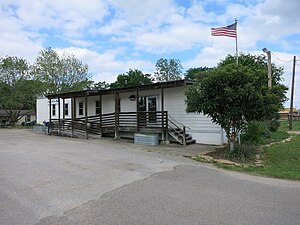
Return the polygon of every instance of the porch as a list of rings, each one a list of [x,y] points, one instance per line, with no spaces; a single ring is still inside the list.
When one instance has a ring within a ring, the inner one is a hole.
[[[51,133],[59,135],[65,135],[73,137],[78,136],[84,136],[87,140],[90,136],[95,137],[112,137],[116,139],[125,138],[133,139],[135,133],[158,134],[161,142],[168,144],[171,142],[175,142],[184,146],[195,142],[192,138],[186,131],[189,128],[181,124],[168,115],[168,111],[142,111],[138,112],[118,112],[77,118],[51,119]]]
[[[92,136],[120,138],[133,138],[135,133],[145,133],[158,134],[161,142],[167,144],[171,142],[176,142],[182,145],[190,144],[195,142],[192,137],[185,131],[190,128],[182,124],[174,119],[165,108],[165,89],[170,88],[183,87],[187,84],[186,80],[176,81],[124,88],[103,90],[90,90],[48,95],[49,103],[49,121],[51,125],[51,132],[60,135],[68,135],[72,137],[80,135],[86,138]],[[68,106],[71,106],[69,111]]]

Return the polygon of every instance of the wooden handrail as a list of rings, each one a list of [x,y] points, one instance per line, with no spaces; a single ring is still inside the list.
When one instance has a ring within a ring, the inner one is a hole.
[[[158,127],[164,128],[163,127],[167,128],[167,122],[168,118],[166,117],[167,113],[164,111],[155,111],[151,112],[147,111],[143,111],[139,112],[115,112],[103,114],[101,116],[101,121],[99,115],[95,115],[84,117],[78,117],[75,119],[67,118],[63,119],[63,121],[60,125],[58,119],[52,119],[52,122],[55,123],[54,129],[62,128],[64,130],[70,130],[73,125],[74,129],[78,131],[83,132],[87,129],[88,132],[94,133],[101,134],[103,129],[110,129],[114,127],[118,122],[118,129],[129,127],[136,130],[140,127],[150,129],[158,129]],[[118,117],[117,122],[116,119],[116,117]]]
[[[186,126],[183,124],[177,121],[171,116],[169,114],[168,119],[169,123],[168,127],[172,129],[174,133],[175,133],[182,138],[182,145],[185,146],[186,144],[186,128],[191,129],[190,127]],[[180,130],[181,131],[183,132],[181,134]],[[172,127],[173,124],[174,127]],[[181,127],[179,126],[180,124],[181,126]],[[172,125],[170,125],[171,123]],[[180,131],[178,131],[179,129]]]
[[[191,129],[191,128],[181,123],[176,120],[170,115],[168,115],[169,119],[169,121],[173,122],[171,121],[173,120],[174,121],[173,124],[177,123],[178,124],[179,124],[183,127],[185,127],[189,129]]]

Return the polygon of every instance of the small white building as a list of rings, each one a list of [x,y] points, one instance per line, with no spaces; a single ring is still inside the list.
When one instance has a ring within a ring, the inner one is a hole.
[[[20,118],[17,122],[16,125],[34,125],[35,123],[36,118],[35,111],[33,110],[20,110],[16,112],[18,113]],[[10,121],[9,112],[5,110],[0,110],[0,125],[9,125],[10,123]],[[15,112],[17,111],[13,110],[14,113],[17,113]]]
[[[133,136],[133,133],[139,132],[158,133],[161,140],[166,142],[173,141],[177,141],[184,145],[195,141],[198,143],[219,145],[225,143],[225,135],[220,126],[212,122],[210,118],[201,114],[195,113],[187,113],[184,93],[185,87],[191,83],[185,80],[174,81],[133,87],[95,91],[93,90],[80,91],[48,95],[47,98],[43,98],[37,99],[37,123],[43,123],[43,121],[50,121],[53,125],[52,129],[59,134],[62,132],[69,132],[72,137],[77,132],[84,134],[87,138],[89,134],[104,136],[111,136],[116,138]]]

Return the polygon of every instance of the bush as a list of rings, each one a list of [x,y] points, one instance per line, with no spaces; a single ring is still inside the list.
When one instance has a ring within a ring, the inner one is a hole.
[[[265,139],[270,137],[271,133],[267,126],[264,122],[253,121],[248,123],[246,132],[245,133],[241,135],[241,139],[242,143],[245,142],[258,144],[262,144],[263,143]]]
[[[225,154],[225,158],[227,158],[231,160],[246,162],[244,161],[250,161],[255,159],[255,155],[257,151],[257,145],[247,143],[245,144],[236,144],[233,151],[232,150],[231,152],[229,147],[226,148]]]
[[[266,121],[266,123],[268,127],[268,129],[272,132],[276,132],[280,126],[280,122],[279,121],[280,117],[279,113],[276,113],[272,119],[268,121]]]

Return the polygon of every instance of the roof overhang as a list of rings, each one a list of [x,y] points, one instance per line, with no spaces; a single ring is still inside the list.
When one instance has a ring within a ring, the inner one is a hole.
[[[132,92],[139,91],[150,90],[161,89],[177,87],[186,86],[194,83],[191,81],[187,80],[183,79],[185,80],[179,80],[166,82],[156,83],[144,85],[130,87],[120,88],[111,89],[99,90],[93,90],[73,91],[69,92],[52,94],[47,95],[45,96],[49,99],[62,98],[69,98],[89,96],[106,95],[118,93]]]

